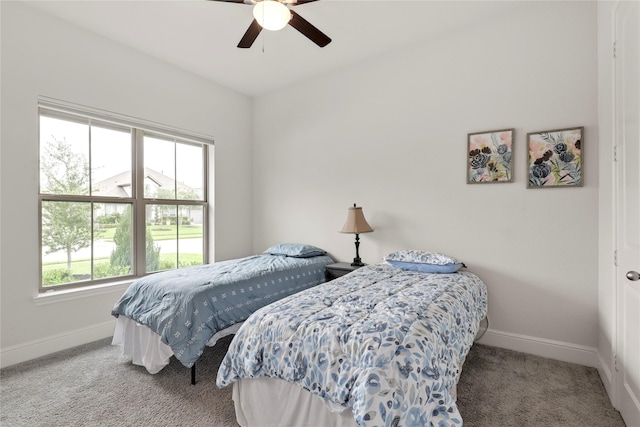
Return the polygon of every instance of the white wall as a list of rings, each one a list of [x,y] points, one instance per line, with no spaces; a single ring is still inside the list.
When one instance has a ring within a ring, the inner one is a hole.
[[[1,246],[1,345],[3,366],[110,335],[115,323],[109,312],[123,290],[123,286],[59,297],[34,299],[38,291],[38,127],[37,96],[52,97],[213,136],[215,140],[215,207],[215,249],[215,259],[225,259],[246,255],[251,251],[252,172],[251,167],[251,102],[249,98],[72,26],[20,3],[2,1],[1,6],[2,87],[1,224],[2,235]]]
[[[410,248],[440,251],[460,258],[488,284],[490,329],[483,342],[593,366],[597,365],[598,325],[598,208],[597,23],[595,2],[522,2],[521,7],[505,16],[395,52],[287,89],[263,96],[255,100],[254,189],[254,251],[280,241],[298,241],[315,244],[328,250],[337,260],[348,261],[354,257],[353,235],[337,234],[346,216],[347,207],[357,202],[375,231],[361,236],[361,256],[365,262],[374,263],[393,250]],[[585,126],[585,186],[580,188],[526,190],[526,133],[574,126]],[[473,132],[515,127],[515,183],[467,185],[465,178],[467,133]]]

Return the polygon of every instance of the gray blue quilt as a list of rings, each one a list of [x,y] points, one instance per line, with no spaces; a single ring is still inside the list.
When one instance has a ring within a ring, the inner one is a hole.
[[[291,382],[324,399],[333,407],[352,408],[358,426],[445,426],[462,425],[462,419],[450,390],[458,382],[462,366],[487,309],[487,292],[485,284],[473,273],[433,274],[402,270],[385,264],[378,264],[361,268],[343,277],[283,299],[259,310],[246,321],[235,336],[218,372],[217,386],[224,387],[242,378],[271,377]]]
[[[177,359],[187,367],[191,367],[200,356],[209,340],[215,333],[232,325],[244,321],[259,308],[289,295],[325,282],[325,265],[335,262],[329,256],[298,258],[262,254],[244,258],[162,272],[144,277],[133,282],[112,309],[112,315],[116,317],[123,315],[151,329],[159,335],[162,341],[170,346]]]

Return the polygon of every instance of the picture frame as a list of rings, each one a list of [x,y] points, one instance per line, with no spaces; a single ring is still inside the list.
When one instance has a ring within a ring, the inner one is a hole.
[[[473,184],[490,183],[513,182],[513,150],[514,128],[470,133],[469,132],[467,140],[467,184]]]
[[[583,163],[584,127],[567,128],[527,133],[527,140],[528,153],[527,160],[527,188],[576,187],[583,187]]]

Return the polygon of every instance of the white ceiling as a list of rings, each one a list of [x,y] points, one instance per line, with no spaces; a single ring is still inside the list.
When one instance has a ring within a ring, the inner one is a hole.
[[[333,39],[324,49],[318,47],[290,26],[278,32],[263,31],[250,49],[238,49],[236,45],[253,19],[251,5],[205,0],[88,0],[76,1],[40,0],[24,0],[29,4],[52,15],[245,94],[255,96],[284,88],[293,83],[422,41],[446,32],[460,29],[477,21],[491,18],[523,3],[515,1],[440,1],[418,0],[397,1],[389,0],[324,0],[293,7],[296,12]]]

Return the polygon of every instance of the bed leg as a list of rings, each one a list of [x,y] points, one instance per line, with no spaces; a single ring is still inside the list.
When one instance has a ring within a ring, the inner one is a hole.
[[[194,385],[196,384],[196,367],[195,363],[194,364],[191,368],[191,384]]]

